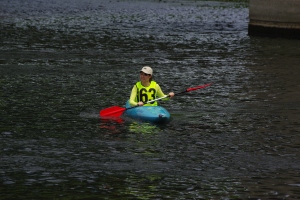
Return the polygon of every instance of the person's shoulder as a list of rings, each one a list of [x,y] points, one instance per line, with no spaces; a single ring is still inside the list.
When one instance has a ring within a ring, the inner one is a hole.
[[[151,83],[151,84],[156,86],[159,85],[156,81],[152,80]]]
[[[158,88],[160,88],[160,87],[159,83],[155,82],[155,86]]]

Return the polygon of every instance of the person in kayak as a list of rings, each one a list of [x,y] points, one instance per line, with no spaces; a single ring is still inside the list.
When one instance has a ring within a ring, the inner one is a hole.
[[[129,102],[131,106],[156,106],[158,105],[157,101],[155,101],[151,103],[146,104],[143,102],[147,102],[155,99],[158,98],[166,96],[162,91],[158,83],[157,83],[153,80],[152,79],[153,75],[153,71],[151,67],[147,66],[144,66],[140,71],[140,81],[137,82],[133,87],[131,93]],[[171,99],[175,94],[172,91],[168,94]],[[164,98],[165,101],[169,98]]]

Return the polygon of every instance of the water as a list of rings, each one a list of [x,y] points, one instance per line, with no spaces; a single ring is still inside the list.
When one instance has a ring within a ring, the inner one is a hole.
[[[16,1],[1,0],[0,5],[0,87],[0,142],[1,162],[0,167],[1,199],[190,199],[295,199],[300,197],[299,158],[299,85],[300,41],[274,38],[260,38],[247,36],[248,8],[246,3],[202,1],[96,1],[92,0],[80,1]],[[171,123],[158,126],[126,119],[122,122],[99,120],[99,110],[115,105],[123,106],[129,97],[131,88],[138,79],[138,72],[143,65],[153,66],[155,79],[166,93],[170,91],[181,92],[187,88],[213,82],[212,86],[201,90],[190,92],[160,104],[169,110],[172,116]]]

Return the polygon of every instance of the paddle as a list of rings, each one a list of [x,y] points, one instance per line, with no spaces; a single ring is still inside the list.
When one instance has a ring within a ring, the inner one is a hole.
[[[120,117],[126,110],[134,108],[139,106],[133,106],[135,107],[126,108],[117,106],[114,106],[107,108],[100,111],[100,117]],[[210,83],[208,84],[207,84],[191,88],[189,88],[184,91],[180,92],[175,95],[177,95],[188,92],[200,89],[202,89],[211,85],[211,83]],[[161,97],[147,102],[144,104],[150,103],[169,97],[169,95],[165,95],[167,96]]]

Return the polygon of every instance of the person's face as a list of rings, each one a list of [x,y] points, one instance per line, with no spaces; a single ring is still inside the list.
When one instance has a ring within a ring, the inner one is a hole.
[[[140,72],[140,79],[143,80],[149,80],[151,76],[150,74],[147,74],[143,72]]]

